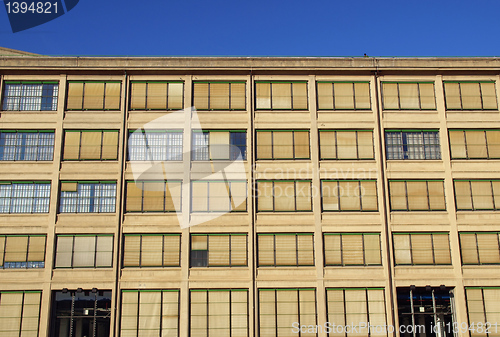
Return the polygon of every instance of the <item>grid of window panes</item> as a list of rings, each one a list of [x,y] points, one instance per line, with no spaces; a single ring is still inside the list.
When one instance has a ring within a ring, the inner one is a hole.
[[[413,159],[417,160],[432,159],[441,159],[440,143],[439,138],[439,132],[436,130],[407,131],[403,130],[385,130],[386,150],[386,155],[388,160],[397,159]]]
[[[58,82],[6,82],[4,84],[3,102],[2,109],[9,111],[57,111],[58,95]]]
[[[493,81],[481,81],[477,82],[467,81],[460,81],[456,82],[452,81],[444,81],[444,87],[445,101],[447,110],[498,110],[495,82]]]
[[[62,213],[108,213],[115,212],[116,196],[116,182],[112,181],[103,181],[99,182],[85,181],[63,181],[61,184],[59,212]]]
[[[382,86],[383,106],[384,110],[435,110],[436,108],[434,82],[420,82],[416,83],[408,82],[383,82]]]
[[[393,240],[395,261],[395,265],[447,265],[451,264],[451,256],[449,238],[448,233],[441,233],[437,232],[431,233],[393,233]]]
[[[138,130],[134,131],[129,131],[128,148],[128,161],[169,161],[182,160],[183,156],[183,134],[181,130]]]
[[[459,232],[462,263],[464,265],[496,265],[500,264],[500,232]]]
[[[192,160],[195,161],[222,160],[236,160],[240,155],[242,160],[246,160],[246,131],[226,130],[217,130],[201,131],[192,131]]]
[[[0,213],[49,213],[50,190],[51,188],[50,182],[40,181],[26,181],[16,182],[0,181]]]
[[[500,130],[492,129],[466,129],[464,130],[450,129],[449,132],[451,156],[452,159],[500,159]]]
[[[444,180],[390,180],[389,185],[390,205],[391,211],[442,211],[446,210],[445,194],[444,189]]]
[[[19,336],[26,337],[39,337],[39,326],[41,298],[42,291],[0,291],[0,336],[5,337],[15,337]]]
[[[57,235],[56,242],[55,268],[108,268],[112,267],[113,253],[113,236],[104,234],[96,235],[88,234],[90,235]]]
[[[364,266],[381,265],[381,256],[380,233],[324,233],[324,244],[325,266],[346,266],[359,265]]]
[[[181,234],[156,234],[125,234],[123,244],[123,268],[136,267],[180,267],[180,248]]]
[[[120,110],[121,92],[121,81],[68,81],[67,86],[67,95],[66,110]]]
[[[500,307],[497,305],[500,298],[500,288],[496,287],[465,287],[465,292],[467,304],[467,309],[469,324],[468,328],[471,337],[487,336],[492,337],[498,335],[495,331],[500,325]]]
[[[317,100],[318,110],[368,110],[371,108],[370,95],[370,82],[327,82],[319,81],[317,84]]]
[[[500,210],[500,180],[476,179],[467,180],[457,179],[454,180],[455,194],[456,208],[458,211],[465,210],[473,211],[492,210]]]
[[[273,267],[286,266],[314,266],[314,237],[313,233],[260,233],[258,236],[258,267],[269,266]]]
[[[49,161],[53,160],[54,144],[54,131],[50,130],[44,131],[46,130],[28,130],[24,131],[18,130],[2,130],[0,133],[0,161]]]
[[[248,265],[247,246],[247,234],[239,233],[216,233],[211,234],[192,234],[190,246],[190,267],[239,267]]]
[[[7,269],[19,269],[44,268],[46,236],[44,235],[0,235],[0,268]]]

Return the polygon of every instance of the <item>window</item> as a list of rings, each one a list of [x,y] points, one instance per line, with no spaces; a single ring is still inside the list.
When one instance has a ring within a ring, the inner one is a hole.
[[[116,196],[116,181],[63,181],[61,184],[61,189],[59,211],[61,213],[110,213],[115,212]]]
[[[237,337],[243,337],[248,336],[248,289],[190,289],[190,337],[216,336]]]
[[[498,110],[497,103],[495,83],[494,81],[479,82],[444,82],[445,100],[447,110]]]
[[[51,187],[50,182],[44,181],[22,181],[18,182],[0,181],[0,214],[27,213],[49,213],[50,191]]]
[[[374,159],[373,130],[319,130],[320,154],[320,160],[328,159],[341,160]]]
[[[6,111],[57,111],[58,95],[58,82],[13,82],[7,81],[4,83],[3,104],[2,109]]]
[[[438,130],[423,130],[419,131],[413,130],[409,131],[401,130],[385,130],[386,154],[388,160],[398,159],[401,160],[411,159],[418,160],[441,159],[440,143]]]
[[[380,235],[379,233],[324,233],[325,266],[360,266],[381,265],[381,258]]]
[[[434,82],[419,82],[415,83],[409,82],[404,83],[388,82],[382,82],[383,106],[383,110],[435,110],[436,108]]]
[[[370,96],[370,91],[369,82],[317,82],[317,96],[318,110],[367,110],[371,109]]]
[[[156,81],[149,81],[145,82],[139,81],[131,81],[131,87],[130,110],[174,110],[183,109],[183,87],[184,85],[182,81],[177,82],[173,81],[164,82]]]
[[[443,180],[408,180],[404,181],[398,180],[390,180],[389,185],[391,211],[435,211],[446,210],[444,190],[444,184]]]
[[[378,211],[377,193],[376,180],[321,180],[322,192],[322,207],[323,211]]]
[[[246,131],[229,130],[217,130],[203,131],[199,130],[192,133],[192,160],[195,161],[222,160],[236,160],[241,155],[241,160],[246,160]]]
[[[293,82],[268,82],[258,81],[256,84],[256,110],[308,110],[308,105],[307,98],[308,94],[307,89],[307,81]]]
[[[191,243],[190,266],[193,267],[226,267],[247,266],[247,234],[239,233],[226,234],[191,234]]]
[[[343,327],[350,326],[350,333],[345,334],[343,330],[339,330],[333,329],[329,336],[387,336],[387,329],[372,328],[368,330],[367,323],[373,327],[382,327],[387,326],[384,289],[382,288],[326,288],[327,304],[327,321],[333,323],[337,326]]]
[[[39,331],[40,306],[41,300],[41,291],[2,291],[0,294],[0,335],[7,337],[13,336],[34,337],[38,337]]]
[[[459,233],[461,250],[462,262],[463,265],[477,265],[500,264],[500,253],[499,232],[463,232]]]
[[[161,336],[166,336],[179,337],[179,290],[175,289],[170,289],[158,290],[148,289],[146,290],[122,290],[121,317],[121,324],[120,335],[124,337]]]
[[[465,287],[469,325],[469,332],[471,337],[482,336],[497,336],[496,329],[499,324],[500,326],[500,310],[498,305],[500,297],[500,288],[494,287]]]
[[[118,160],[118,142],[119,134],[118,130],[65,130],[64,137],[64,147],[63,160]]]
[[[180,267],[180,234],[125,234],[124,236],[123,267]]]
[[[138,130],[134,131],[129,131],[128,148],[128,161],[167,161],[182,160],[183,156],[183,135],[182,130]]]
[[[192,191],[191,196],[192,200],[191,205],[191,212],[247,212],[247,182],[245,181],[230,180],[220,181],[203,181],[192,181],[191,184]]]
[[[56,247],[55,268],[111,268],[113,255],[113,235],[94,235],[57,235],[56,240]]]
[[[491,130],[470,129],[468,130],[449,130],[451,154],[451,159],[500,159],[500,130]]]
[[[108,81],[104,82],[98,81],[68,81],[67,106],[67,110],[120,110],[121,92],[121,81]]]
[[[49,161],[53,160],[54,144],[54,130],[4,130],[0,132],[0,161]]]
[[[307,180],[259,180],[257,183],[257,212],[304,211],[312,211],[311,181]]]
[[[500,180],[454,180],[455,190],[455,195],[456,207],[458,211],[463,210],[475,211],[480,210],[500,210]]]
[[[21,269],[44,268],[46,236],[44,235],[0,235],[0,268],[7,269]]]
[[[182,185],[181,181],[173,180],[167,181],[126,181],[126,212],[172,212],[181,211],[181,196],[182,192],[181,185]]]
[[[309,131],[301,130],[257,130],[257,159],[310,159],[310,150]]]
[[[316,290],[312,288],[286,289],[265,289],[261,288],[259,291],[259,335],[269,337],[284,337],[296,335],[292,331],[297,331],[294,328],[298,322],[300,326],[307,326],[311,325],[316,326],[317,322],[316,311]],[[301,337],[310,336],[317,336],[317,333],[302,333],[298,332],[297,336]]]
[[[395,265],[447,265],[451,264],[450,247],[448,233],[394,233],[393,238],[395,262]]]
[[[314,266],[314,238],[313,233],[281,233],[277,234],[258,234],[258,267],[269,266]]]
[[[245,110],[246,104],[246,83],[244,82],[194,82],[193,87],[194,91],[193,96],[193,106],[198,110]]]

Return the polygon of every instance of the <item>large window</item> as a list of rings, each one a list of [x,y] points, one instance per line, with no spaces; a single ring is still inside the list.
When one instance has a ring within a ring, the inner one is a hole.
[[[435,211],[446,210],[444,188],[444,184],[443,180],[408,180],[404,181],[400,180],[390,180],[389,186],[391,211]]]
[[[54,142],[54,130],[2,130],[0,133],[0,161],[49,161],[53,160]]]
[[[116,196],[116,181],[62,181],[61,186],[59,212],[62,213],[110,213],[115,212]]]
[[[246,85],[244,81],[240,82],[197,82],[199,81],[193,83],[193,106],[198,110],[245,110],[246,104]]]
[[[113,236],[101,234],[100,235],[84,234],[80,235],[57,235],[56,240],[56,245],[55,268],[111,268],[113,256]]]
[[[469,129],[465,130],[449,130],[451,154],[451,159],[500,159],[500,130],[486,129],[487,130],[475,129]]]
[[[451,263],[450,247],[448,233],[393,233],[393,240],[395,261],[395,265],[446,265]]]
[[[319,131],[320,153],[320,159],[348,160],[367,159],[374,159],[373,130],[323,130],[325,129]]]
[[[41,291],[2,291],[0,294],[0,335],[4,337],[15,337],[19,336],[26,337],[39,337],[39,331],[40,306],[41,300]]]
[[[456,82],[446,81],[444,84],[446,110],[498,110],[495,83],[492,81],[470,82]]]
[[[4,84],[4,88],[2,110],[13,111],[57,111],[58,95],[58,82],[16,82],[6,81]]]
[[[371,107],[369,82],[317,82],[317,96],[318,110],[369,110]]]
[[[46,237],[45,235],[0,235],[0,268],[6,269],[19,268],[25,269],[38,268],[44,268]]]
[[[413,130],[409,131],[403,130],[385,130],[386,152],[387,160],[396,159],[413,159],[417,160],[432,159],[441,159],[440,143],[438,130]]]
[[[477,265],[500,264],[500,249],[499,232],[463,232],[459,233],[460,239],[462,262],[463,265]]]
[[[191,212],[245,212],[247,209],[247,182],[245,181],[232,180],[218,181],[201,181],[191,181],[191,187],[192,191],[191,198],[192,198],[191,207]]]
[[[471,337],[498,336],[498,331],[497,330],[500,323],[500,308],[498,304],[500,300],[500,288],[494,287],[466,287],[465,289],[467,304],[467,308],[469,323],[469,332]]]
[[[289,233],[269,234],[258,234],[258,267],[267,266],[314,266],[314,238],[313,233]]]
[[[190,267],[226,267],[247,266],[247,235],[242,233],[228,233],[226,234],[191,234],[191,240],[190,263]]]
[[[218,336],[231,337],[244,337],[248,336],[248,289],[190,289],[190,337]]]
[[[295,335],[300,337],[313,336],[317,336],[317,333],[296,333],[297,322],[300,326],[316,326],[317,322],[316,309],[316,290],[312,288],[286,289],[268,289],[262,288],[258,290],[259,292],[259,335],[263,337],[286,337]]]
[[[434,82],[420,82],[416,83],[404,82],[400,83],[394,82],[383,82],[382,84],[383,106],[384,110],[435,110],[436,108]]]
[[[132,81],[131,86],[130,109],[133,110],[174,110],[183,109],[183,97],[184,85],[182,81],[169,81],[165,82],[157,81]]]
[[[175,289],[158,290],[148,289],[143,290],[122,290],[121,317],[121,327],[120,335],[124,337],[163,336],[175,337],[179,336],[178,328],[179,326],[179,290]]]
[[[360,266],[381,265],[381,258],[380,233],[324,233],[325,266]]]
[[[455,190],[456,210],[468,210],[472,211],[483,210],[500,210],[500,180],[457,180],[454,180]]]
[[[309,131],[303,130],[257,130],[257,159],[310,159],[310,150]]]
[[[182,190],[181,188],[182,182],[176,180],[168,181],[126,181],[126,212],[175,212],[181,210],[181,198]]]
[[[18,182],[0,181],[0,213],[49,213],[50,192],[51,188],[50,182],[44,181],[22,181]]]
[[[121,81],[68,81],[67,105],[67,110],[120,110],[121,92]]]
[[[387,326],[384,289],[382,288],[326,288],[327,304],[327,321],[333,323],[338,327],[347,327],[348,331],[333,328],[328,336],[357,336],[361,337],[376,336],[387,336],[387,329],[377,327],[383,327]],[[367,324],[374,328],[368,329]]]
[[[124,234],[123,265],[124,268],[131,267],[180,267],[180,234]]]
[[[119,134],[118,130],[65,130],[64,135],[64,145],[63,160],[117,160],[118,156],[118,142]]]
[[[168,161],[183,160],[183,135],[182,130],[141,130],[140,132],[136,131],[129,131],[128,148],[128,160],[133,161]]]
[[[308,106],[307,95],[308,97],[307,83],[306,81],[294,82],[274,82],[256,81],[256,110],[307,110]]]
[[[312,211],[312,205],[311,182],[310,180],[259,180],[257,183],[257,212],[275,212],[286,211],[290,212],[301,211]]]
[[[193,131],[192,136],[192,160],[195,161],[222,160],[236,160],[240,155],[243,160],[246,160],[246,131],[240,130],[217,130],[203,131]]]
[[[322,211],[378,211],[377,193],[376,180],[321,180],[322,196]]]

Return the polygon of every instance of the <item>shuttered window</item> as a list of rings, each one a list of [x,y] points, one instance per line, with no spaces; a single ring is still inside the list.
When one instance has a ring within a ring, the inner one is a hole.
[[[257,130],[257,159],[310,159],[310,142],[309,131],[303,130]]]
[[[190,337],[218,336],[231,337],[244,337],[248,336],[248,289],[190,289]]]
[[[245,110],[246,106],[246,82],[205,82],[197,81],[193,83],[193,106],[198,110]]]
[[[360,265],[364,266],[375,265],[381,265],[381,258],[380,233],[324,233],[325,266],[341,266]]]
[[[0,336],[7,337],[16,337],[20,336],[25,337],[39,337],[40,306],[41,304],[41,291],[2,291],[0,294]]]
[[[0,268],[6,269],[17,268],[27,269],[34,268],[44,268],[46,239],[46,235],[0,235]]]
[[[0,161],[49,161],[53,160],[54,144],[55,134],[53,130],[2,130],[0,133]]]
[[[177,180],[171,180],[167,181],[126,181],[126,212],[180,212],[181,208],[182,182]]]
[[[456,207],[458,211],[463,210],[475,211],[488,210],[500,210],[500,180],[454,180]]]
[[[450,146],[452,159],[500,159],[500,130],[490,129],[476,129],[458,130],[449,130]]]
[[[257,183],[257,212],[277,212],[286,211],[290,212],[307,211],[312,211],[311,180],[259,180]]]
[[[247,245],[247,234],[230,233],[224,234],[191,234],[190,257],[190,267],[227,267],[248,266]]]
[[[234,160],[238,159],[242,160],[246,160],[246,131],[240,130],[206,130],[202,131],[197,130],[192,132],[192,160],[195,161],[222,160]]]
[[[326,159],[343,160],[374,159],[373,130],[319,130],[320,154],[320,159],[322,160]]]
[[[271,266],[275,267],[280,266],[314,266],[314,238],[313,233],[292,233],[267,234],[258,234],[258,267]]]
[[[57,235],[56,240],[56,247],[55,268],[111,268],[113,257],[113,235],[99,234],[101,235]]]
[[[494,81],[468,82],[457,82],[445,81],[444,85],[445,101],[447,110],[498,110],[495,82]]]
[[[123,268],[134,267],[180,267],[180,234],[125,234],[123,246]]]
[[[378,211],[377,193],[376,180],[321,180],[322,196],[322,211]]]
[[[461,232],[460,234],[459,232],[462,261],[462,265],[477,265],[500,264],[500,249],[499,232]]]
[[[66,109],[69,110],[120,110],[121,92],[121,81],[108,81],[104,82],[96,81],[68,81]]]
[[[152,290],[148,289],[146,290],[122,290],[121,303],[121,314],[120,335],[124,337],[165,336],[179,337],[179,290],[175,289]]]
[[[444,190],[444,182],[441,180],[409,180],[405,181],[395,180],[390,180],[389,185],[391,211],[435,211],[446,210]]]
[[[295,82],[274,82],[256,81],[256,91],[255,95],[256,103],[256,110],[308,110],[308,98],[307,81]]]
[[[316,326],[317,322],[316,307],[316,288],[284,289],[273,289],[261,288],[258,290],[259,302],[259,335],[263,337],[285,337],[295,335],[292,331],[297,331],[293,328],[297,323],[301,326]],[[303,333],[297,335],[302,337],[311,336],[317,336],[317,333]]]
[[[51,185],[50,182],[44,181],[21,181],[17,182],[5,181],[0,181],[0,214],[34,213],[48,213],[49,209]]]
[[[465,287],[467,305],[468,321],[469,319],[468,329],[471,337],[491,337],[499,335],[496,330],[500,322],[500,308],[498,304],[500,300],[500,288],[496,287]]]
[[[110,213],[115,212],[116,200],[116,181],[62,181],[61,184],[59,212],[62,213]]]
[[[191,207],[192,212],[247,212],[247,182],[245,181],[234,180],[218,181],[200,181],[191,181],[191,187],[192,191],[191,198],[192,198]]]
[[[317,82],[317,102],[318,110],[367,110],[371,109],[369,82]]]
[[[118,150],[119,134],[118,130],[65,130],[64,135],[64,141],[63,160],[118,160]]]
[[[178,110],[183,109],[184,91],[184,82],[169,81],[165,82],[157,81],[149,81],[145,82],[139,81],[131,81],[130,104],[130,110]]]
[[[383,107],[384,110],[435,110],[436,108],[434,82],[383,82],[382,85]]]
[[[451,264],[451,257],[448,233],[393,233],[393,239],[395,262],[396,265],[447,265]]]
[[[388,160],[420,160],[441,159],[440,143],[438,130],[385,130],[386,152],[386,156]]]
[[[58,103],[58,82],[51,82],[45,81],[41,82],[33,81],[25,81],[21,82],[11,81],[5,81],[4,86],[2,110],[9,111],[56,111]]]

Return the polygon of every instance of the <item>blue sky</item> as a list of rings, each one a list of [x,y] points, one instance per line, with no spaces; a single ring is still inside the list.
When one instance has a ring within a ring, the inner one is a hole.
[[[223,0],[150,0],[142,1],[120,0],[80,0],[77,6],[66,14],[52,21],[25,31],[12,33],[4,5],[0,6],[0,46],[48,55],[103,55],[198,56],[361,56],[365,53],[371,56],[500,56],[500,0],[452,1],[404,0],[396,1],[356,0],[352,1],[240,0],[227,1]]]

